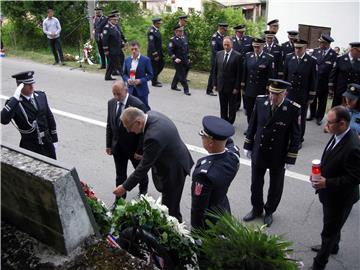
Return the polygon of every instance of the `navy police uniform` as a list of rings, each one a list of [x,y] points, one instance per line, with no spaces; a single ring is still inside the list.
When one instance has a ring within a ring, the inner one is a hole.
[[[276,107],[272,106],[269,95],[259,95],[256,99],[254,110],[250,121],[245,140],[244,145],[245,150],[251,151],[252,170],[251,197],[251,201],[253,208],[252,215],[244,217],[244,221],[249,221],[262,214],[264,207],[266,214],[270,215],[276,210],[281,199],[284,181],[284,164],[295,164],[297,156],[301,133],[301,129],[299,121],[300,117],[300,105],[286,98]],[[271,83],[268,91],[276,93],[285,91],[289,83],[285,81],[270,79]],[[264,174],[268,168],[270,172],[270,182],[266,204],[264,206],[263,197]]]
[[[283,57],[283,61],[284,63],[287,55],[295,52],[295,49],[293,41],[298,37],[299,33],[298,31],[287,31],[288,35],[289,41],[286,42],[281,45]]]
[[[107,20],[108,20],[106,16],[102,15],[100,16],[96,16],[93,24],[95,35],[95,40],[97,44],[97,45],[101,60],[101,68],[106,68],[106,63],[105,56],[103,48],[102,37],[103,29],[106,24]],[[99,11],[103,10],[99,8],[95,8],[95,10],[101,10]]]
[[[155,86],[162,86],[160,82],[158,82],[158,75],[160,74],[164,67],[165,61],[164,63],[164,58],[162,48],[162,39],[161,34],[159,29],[153,25],[149,28],[148,34],[147,32],[148,42],[147,54],[151,61],[152,66],[154,75],[152,81],[152,85]],[[159,18],[155,18],[152,20],[154,24],[155,23],[159,22],[162,20]]]
[[[184,93],[190,96],[188,84],[186,80],[186,70],[188,66],[188,57],[187,48],[183,38],[180,36],[176,36],[175,34],[170,40],[168,44],[168,53],[173,62],[176,72],[172,81],[171,85],[171,89],[176,90],[178,90],[177,85],[179,81],[182,85],[184,89]],[[175,61],[176,57],[182,61],[180,63],[176,63]],[[182,29],[182,27],[177,26],[173,29],[175,30]]]
[[[355,59],[351,57],[351,52],[343,55],[337,58],[336,62],[334,63],[333,68],[330,74],[329,83],[329,91],[334,92],[334,97],[332,107],[339,105],[341,105],[342,101],[342,95],[346,90],[346,88],[349,83],[353,83],[360,84],[360,58]],[[351,48],[356,48],[354,49],[360,50],[360,42],[354,42],[350,44]]]
[[[360,100],[360,84],[349,84],[346,92],[344,92],[343,96],[351,100],[357,99],[358,100],[355,108],[349,108],[349,110],[351,117],[350,124],[350,128],[353,129],[360,137],[360,106],[359,108]]]
[[[270,44],[266,42],[263,49],[264,52],[269,54],[273,56],[274,66],[274,78],[282,78],[283,76],[283,56],[282,47],[278,44],[274,42],[275,33],[270,31],[264,31],[265,35],[266,38],[270,37],[272,41]]]
[[[19,99],[12,97],[6,101],[5,106],[1,112],[1,123],[6,125],[11,121],[19,131],[21,136],[20,144],[19,146],[23,148],[51,158],[56,159],[55,149],[53,143],[58,142],[55,119],[48,105],[46,94],[41,91],[34,91],[31,97],[27,97],[21,94]],[[16,74],[11,77],[16,78],[18,85],[21,83],[28,84],[32,84],[35,82],[33,78],[34,71],[29,71]]]
[[[185,27],[183,26],[182,25],[183,29],[183,35],[180,37],[183,39],[186,49],[186,51],[189,57],[190,54],[189,53],[189,38],[188,33]],[[187,79],[187,77],[188,73],[190,69],[190,60],[187,65],[185,75]],[[183,20],[187,21],[188,16],[187,15],[183,15],[179,17],[179,20]],[[179,21],[175,27],[181,27]]]
[[[272,25],[279,25],[279,20],[277,19],[275,19],[270,21],[266,24],[270,27]],[[275,35],[273,41],[275,44],[279,44],[279,42],[277,38],[276,37]]]
[[[234,130],[233,126],[221,118],[213,116],[205,116],[203,120],[203,125],[204,129],[199,134],[203,136],[210,136],[216,140],[227,140],[226,147],[222,153],[212,153],[205,157],[199,159],[192,175],[192,179],[191,194],[192,198],[191,215],[191,225],[193,229],[205,228],[205,219],[212,219],[207,216],[207,212],[211,211],[222,212],[231,212],[229,201],[227,197],[227,192],[231,183],[236,175],[239,168],[239,158],[240,156],[238,148],[229,137],[234,134]]]

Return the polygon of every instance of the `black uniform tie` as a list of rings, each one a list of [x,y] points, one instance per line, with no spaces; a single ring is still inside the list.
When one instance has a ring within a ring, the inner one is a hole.
[[[225,58],[223,64],[223,69],[226,65],[228,60],[229,54],[230,53],[226,53],[225,56]]]
[[[39,110],[38,109],[34,98],[30,98],[30,101],[33,106],[35,109],[35,110]]]

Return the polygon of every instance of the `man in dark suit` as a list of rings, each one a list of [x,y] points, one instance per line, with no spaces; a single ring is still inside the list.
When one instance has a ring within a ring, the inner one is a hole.
[[[190,154],[186,146],[182,140],[174,123],[166,116],[158,112],[150,111],[146,114],[142,111],[136,108],[127,108],[122,114],[120,118],[125,128],[129,131],[137,134],[144,133],[143,146],[143,156],[139,164],[135,170],[122,185],[118,186],[114,191],[115,195],[120,196],[134,188],[139,181],[147,174],[150,169],[152,170],[152,176],[156,189],[162,193],[162,203],[168,207],[169,211],[169,215],[176,217],[181,223],[182,217],[180,210],[180,203],[186,175],[190,175],[190,170],[194,163]]]
[[[101,65],[100,69],[105,69],[106,67],[105,53],[104,52],[103,45],[102,41],[103,29],[105,25],[105,21],[108,21],[107,17],[103,15],[103,12],[101,8],[97,7],[96,9],[95,7],[95,17],[93,26],[94,28],[93,32],[98,49],[101,60]]]
[[[284,79],[291,83],[291,86],[288,87],[288,98],[292,100],[301,105],[301,132],[302,132],[300,148],[302,147],[302,142],[304,141],[304,137],[306,124],[306,116],[308,107],[313,101],[316,93],[317,85],[317,63],[315,58],[307,54],[306,53],[306,48],[307,42],[304,40],[294,40],[295,53],[287,55],[284,65]]]
[[[1,123],[6,125],[11,121],[21,134],[20,147],[54,159],[56,159],[55,145],[58,141],[55,119],[48,105],[46,94],[41,91],[34,91],[33,85],[35,81],[33,77],[34,71],[26,71],[14,75],[11,77],[15,78],[18,86],[13,96],[7,100],[4,107],[1,112]]]
[[[214,81],[214,76],[215,60],[217,52],[220,51],[224,50],[223,45],[223,39],[227,31],[228,24],[226,23],[219,23],[217,32],[212,35],[211,40],[211,57],[210,62],[211,64],[211,68],[208,80],[208,86],[207,84],[206,94],[212,96],[216,96],[216,93],[212,92],[214,84],[213,79]]]
[[[162,39],[160,31],[161,22],[161,18],[153,18],[152,20],[153,24],[149,29],[148,33],[147,34],[148,38],[148,42],[147,55],[151,60],[152,67],[153,71],[152,86],[158,87],[162,87],[162,84],[158,81],[158,77],[162,70],[163,70],[165,62],[164,63],[164,58],[162,48]]]
[[[227,121],[231,124],[234,124],[237,110],[236,105],[237,97],[240,91],[241,65],[241,58],[240,54],[232,49],[233,45],[231,37],[225,37],[223,40],[223,44],[224,50],[217,53],[215,61],[214,74],[214,86],[215,90],[219,93],[220,107],[220,112],[221,118]]]
[[[272,215],[276,210],[280,202],[283,190],[285,170],[295,163],[297,156],[301,133],[299,120],[300,116],[300,105],[286,98],[286,90],[290,83],[276,79],[270,79],[271,83],[269,89],[270,95],[261,95],[257,96],[256,101],[247,132],[244,145],[244,153],[252,162],[251,167],[252,171],[251,182],[251,196],[252,210],[242,219],[245,221],[250,221],[262,215],[263,209],[265,210],[264,223],[269,227],[273,221]],[[264,206],[263,195],[264,175],[269,168],[270,180],[267,201]]]
[[[321,160],[321,175],[319,179],[311,179],[313,186],[319,195],[319,199],[323,206],[323,229],[321,235],[321,245],[313,246],[312,250],[318,252],[315,258],[311,269],[317,270],[321,269],[325,269],[330,254],[336,254],[338,253],[341,230],[347,219],[353,206],[359,199],[360,169],[360,141],[355,131],[351,130],[349,126],[350,120],[350,115],[347,109],[342,106],[335,106],[327,114],[327,125],[329,132],[333,134],[324,151]]]
[[[147,113],[147,107],[142,101],[135,97],[128,94],[128,90],[123,80],[119,80],[114,83],[112,87],[113,98],[108,101],[108,110],[106,132],[106,153],[113,156],[116,170],[116,186],[121,185],[127,178],[127,167],[129,159],[135,169],[138,165],[142,156],[142,137],[143,136],[127,132],[126,128],[121,123],[120,118],[121,112],[126,108],[131,107],[135,107]],[[140,181],[139,190],[139,194],[147,194],[148,178],[146,174]],[[124,193],[124,198],[127,196]]]
[[[148,102],[148,98],[149,92],[148,82],[153,78],[153,72],[150,59],[147,57],[140,54],[140,45],[136,40],[130,43],[131,56],[127,57],[125,61],[123,78],[125,82],[127,82],[130,94],[137,97],[150,109]]]
[[[333,97],[332,107],[342,104],[342,94],[346,91],[348,83],[353,83],[360,84],[360,42],[353,42],[349,44],[351,48],[349,52],[337,58],[332,70],[330,74],[329,83],[329,94],[334,96]]]
[[[335,62],[336,62],[337,56],[334,50],[330,48],[330,44],[334,41],[330,36],[326,34],[322,34],[319,40],[319,48],[314,49],[312,56],[316,58],[318,67],[318,78],[316,95],[314,101],[310,106],[310,117],[306,120],[310,121],[316,118],[316,124],[321,125],[325,113],[328,96],[328,85],[329,81],[330,73]]]

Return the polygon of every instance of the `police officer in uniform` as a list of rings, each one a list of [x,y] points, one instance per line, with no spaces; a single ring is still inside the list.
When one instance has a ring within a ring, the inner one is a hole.
[[[243,69],[241,86],[243,94],[244,100],[244,105],[246,112],[248,124],[250,121],[251,113],[252,113],[255,101],[257,95],[264,95],[267,90],[268,79],[273,77],[274,64],[273,60],[273,56],[263,51],[265,40],[258,38],[253,38],[253,42],[252,44],[254,51],[247,53],[243,64]]]
[[[179,20],[176,26],[179,26],[184,28],[182,38],[186,47],[187,54],[190,55],[189,52],[189,38],[188,33],[186,29],[186,26],[188,21],[188,17],[187,15],[186,15],[179,16]],[[186,70],[186,75],[185,73],[186,78],[187,78],[189,70],[190,70],[190,64],[191,62],[189,58],[188,63]]]
[[[177,86],[178,81],[183,85],[185,95],[191,96],[186,78],[186,70],[188,66],[188,60],[189,62],[186,45],[182,37],[183,33],[183,27],[178,25],[174,27],[175,34],[170,40],[168,46],[168,53],[173,62],[176,72],[172,81],[171,85],[171,89],[177,91],[181,91]]]
[[[360,85],[358,84],[349,84],[346,92],[343,93],[343,97],[345,97],[346,103],[347,109],[348,107],[351,117],[350,124],[350,128],[354,130],[358,135],[360,139]]]
[[[273,19],[275,20],[272,20],[267,23],[268,27],[268,30],[275,33],[275,34],[276,35],[279,29],[279,20],[277,19]],[[274,36],[274,42],[275,44],[279,44],[279,43],[278,39]]]
[[[109,62],[105,75],[105,80],[116,80],[111,77],[113,71],[117,71],[122,75],[122,64],[124,60],[124,55],[122,51],[123,42],[119,28],[117,26],[118,22],[118,18],[116,14],[111,14],[108,21],[103,30],[103,48],[106,56],[108,56]]]
[[[274,77],[277,78],[282,78],[283,76],[283,56],[282,47],[274,42],[275,32],[273,32],[268,30],[264,32],[266,42],[264,46],[264,52],[272,55],[273,56],[274,66]]]
[[[332,107],[342,104],[342,95],[346,90],[347,84],[352,83],[360,84],[360,42],[351,42],[350,45],[350,50],[348,53],[338,57],[336,61],[330,74],[329,85],[329,94],[334,96],[332,104]]]
[[[254,110],[249,125],[244,144],[244,154],[252,160],[251,193],[252,210],[242,219],[245,221],[250,221],[262,215],[264,209],[265,211],[264,222],[267,226],[271,225],[273,221],[272,214],[276,211],[281,199],[283,189],[285,169],[288,169],[296,161],[301,135],[301,129],[299,121],[300,115],[300,105],[286,98],[286,90],[290,83],[277,79],[270,79],[271,84],[269,88],[270,95],[261,95],[257,96]],[[263,195],[264,176],[267,169],[269,169],[270,175],[270,180],[267,201],[264,206]]]
[[[239,168],[239,152],[238,147],[233,144],[231,137],[235,131],[233,126],[223,119],[213,116],[206,116],[202,119],[203,129],[198,133],[201,135],[203,147],[208,151],[209,155],[199,159],[192,175],[192,179],[191,194],[192,198],[191,213],[191,225],[193,229],[205,228],[205,219],[212,219],[207,216],[207,211],[215,211],[230,212],[230,205],[227,196],[227,192],[232,181],[236,175]]]
[[[18,86],[13,96],[7,100],[4,107],[1,112],[1,123],[6,125],[11,121],[21,134],[20,147],[21,147],[56,160],[56,155],[54,143],[58,142],[55,119],[48,105],[46,94],[41,91],[34,91],[33,85],[35,81],[33,77],[34,71],[26,71],[14,75],[11,77],[15,78]]]
[[[301,143],[299,147],[301,148],[304,136],[306,124],[306,116],[309,103],[310,105],[313,101],[316,93],[317,85],[316,87],[317,79],[317,63],[315,58],[306,54],[306,48],[307,42],[303,40],[294,40],[295,54],[289,54],[286,58],[284,66],[284,78],[292,84],[288,88],[288,98],[296,102],[301,105]]]
[[[101,65],[100,69],[104,69],[106,68],[106,64],[105,55],[103,48],[102,37],[103,29],[105,25],[105,23],[108,20],[106,16],[104,16],[101,8],[97,7],[96,9],[95,7],[95,18],[93,28],[94,26],[94,34],[101,60]]]
[[[299,32],[295,30],[290,30],[292,31],[287,31],[289,40],[281,45],[283,54],[283,62],[285,62],[285,59],[287,55],[295,52],[294,45],[294,40],[297,39],[298,39]]]
[[[323,117],[324,117],[327,103],[328,93],[328,86],[330,74],[333,66],[336,61],[337,57],[336,52],[330,48],[330,44],[334,41],[333,38],[326,34],[322,34],[319,39],[319,47],[314,50],[312,56],[316,58],[318,67],[318,78],[316,95],[314,101],[310,106],[310,117],[306,120],[310,121],[316,118],[316,124],[321,125]]]
[[[147,32],[148,39],[148,43],[147,54],[148,56],[151,60],[154,76],[152,80],[152,86],[158,87],[162,87],[162,85],[158,80],[158,76],[164,68],[164,63],[165,65],[162,49],[162,39],[161,34],[159,29],[161,24],[161,18],[156,18],[152,19],[153,24],[149,29],[148,34]]]
[[[212,50],[211,55],[211,70],[209,76],[208,83],[206,91],[206,94],[212,96],[217,96],[217,94],[213,92],[213,85],[214,87],[213,80],[214,72],[216,55],[218,51],[220,51],[224,50],[223,45],[223,38],[224,38],[227,31],[228,24],[224,23],[219,23],[218,25],[218,29],[216,33],[214,33],[211,39],[211,46]]]

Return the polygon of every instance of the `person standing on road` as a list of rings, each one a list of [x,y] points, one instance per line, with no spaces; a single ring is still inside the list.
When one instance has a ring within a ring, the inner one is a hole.
[[[326,146],[322,155],[320,168],[321,174],[320,179],[315,179],[311,178],[312,184],[318,194],[323,207],[323,228],[321,234],[321,245],[313,246],[311,249],[318,252],[310,269],[317,270],[325,269],[330,254],[337,254],[339,249],[339,244],[341,236],[341,230],[347,219],[353,206],[359,199],[360,169],[360,141],[356,132],[350,129],[350,115],[347,109],[342,106],[335,106],[327,114],[327,125],[329,132],[333,135]]]
[[[266,41],[263,50],[264,52],[269,54],[273,56],[274,65],[274,69],[273,74],[275,79],[276,78],[283,79],[283,54],[281,45],[277,44],[274,42],[275,32],[269,31],[264,31],[265,39]]]
[[[187,78],[190,67],[190,62],[189,45],[189,40],[188,31],[186,30],[186,26],[188,22],[188,16],[186,15],[181,15],[183,16],[179,16],[179,20],[176,26],[184,27],[183,28],[183,35],[180,37],[183,39],[185,46],[186,52],[189,57],[188,64],[185,71],[185,77],[188,82]]]
[[[229,201],[227,197],[227,192],[230,185],[237,173],[240,163],[240,156],[238,147],[234,145],[233,141],[229,138],[234,135],[235,131],[233,126],[223,119],[213,116],[205,116],[202,121],[203,129],[198,133],[201,136],[203,147],[208,151],[209,155],[198,160],[192,175],[192,179],[191,194],[192,198],[191,213],[191,225],[193,229],[205,228],[205,219],[212,219],[207,216],[207,211],[219,211],[231,213]]]
[[[153,24],[149,29],[148,34],[147,32],[148,41],[147,56],[151,59],[151,63],[153,71],[152,86],[158,87],[162,87],[162,83],[158,81],[158,77],[162,70],[163,70],[165,62],[164,63],[164,58],[162,48],[162,39],[160,31],[161,22],[161,18],[153,18],[152,20]]]
[[[59,20],[55,17],[54,18],[54,13],[52,9],[48,9],[47,14],[47,18],[44,19],[43,24],[43,31],[46,35],[49,41],[49,43],[52,53],[53,53],[55,62],[52,64],[55,65],[59,63],[59,56],[62,65],[65,65],[64,58],[60,41],[60,37],[61,27]]]
[[[251,198],[252,210],[242,220],[249,221],[261,216],[265,209],[264,223],[269,227],[273,221],[272,215],[276,210],[280,202],[283,190],[285,170],[290,168],[295,163],[297,156],[301,133],[300,121],[300,105],[290,100],[286,96],[286,90],[290,83],[277,79],[270,79],[271,83],[269,89],[270,95],[261,95],[257,96],[254,109],[251,117],[244,144],[244,154],[252,160],[251,167],[252,172],[251,179]],[[270,180],[267,200],[264,206],[263,195],[264,175],[269,168]]]
[[[113,156],[116,170],[116,187],[122,184],[127,178],[127,173],[128,161],[130,160],[135,169],[139,164],[142,156],[142,135],[132,133],[128,133],[126,129],[122,124],[120,120],[120,116],[123,110],[129,107],[135,107],[147,113],[147,108],[145,104],[136,97],[129,95],[128,90],[123,80],[114,81],[112,88],[113,98],[108,101],[108,108],[106,132],[106,153]],[[146,194],[148,186],[148,178],[146,174],[140,181],[139,190],[139,194]],[[122,195],[125,199],[126,194]]]
[[[105,22],[108,20],[107,17],[103,15],[103,13],[102,9],[97,7],[96,9],[95,7],[95,13],[94,26],[93,24],[94,30],[93,29],[94,33],[95,40],[97,44],[98,50],[101,60],[101,64],[100,69],[105,69],[106,67],[105,53],[104,52],[102,39],[103,33],[103,27],[105,26]]]
[[[21,134],[20,147],[51,158],[56,159],[55,145],[58,141],[56,126],[56,122],[48,104],[46,94],[41,91],[34,91],[33,85],[35,81],[33,77],[34,71],[26,71],[14,75],[11,77],[15,78],[18,86],[13,96],[7,100],[4,107],[1,112],[1,123],[6,125],[11,121]]]
[[[186,176],[190,174],[190,171],[194,163],[188,149],[182,140],[174,123],[166,116],[161,113],[149,110],[146,114],[142,111],[136,108],[126,108],[120,116],[123,125],[128,131],[138,134],[143,133],[143,156],[135,170],[125,181],[124,183],[116,188],[113,193],[118,196],[122,196],[125,192],[133,189],[141,179],[145,177],[150,169],[152,170],[152,179],[157,190],[162,193],[162,203],[168,207],[170,215],[177,218],[182,223],[182,216],[180,212],[180,203]]]

